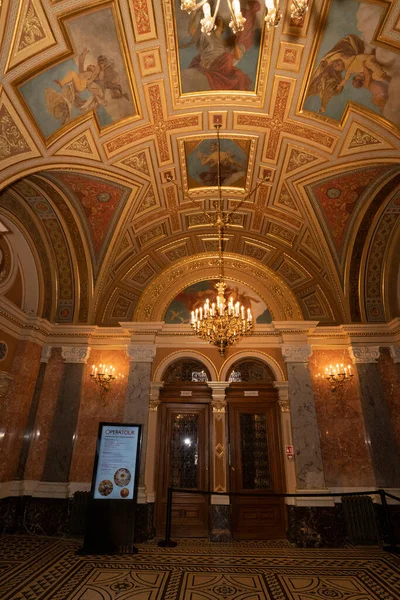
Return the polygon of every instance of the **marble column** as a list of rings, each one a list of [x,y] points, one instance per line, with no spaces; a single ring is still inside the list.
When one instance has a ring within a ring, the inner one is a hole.
[[[142,424],[142,443],[138,498],[138,503],[146,503],[145,476],[145,469],[147,446],[150,391],[152,362],[156,354],[156,347],[152,344],[138,344],[130,343],[127,348],[127,353],[130,360],[130,365],[124,413],[124,421],[127,423]]]
[[[40,362],[40,366],[36,382],[31,404],[20,453],[17,471],[17,479],[23,480],[29,451],[32,439],[38,406],[40,397],[47,364],[51,356],[52,347],[46,345],[42,348],[42,352]]]
[[[384,396],[384,392],[378,369],[379,346],[350,346],[349,351],[357,370],[359,381],[361,401],[367,438],[367,444],[370,450],[377,487],[400,487],[400,458],[390,418],[388,406]]]
[[[62,357],[65,363],[50,436],[42,480],[49,482],[68,482],[69,474],[75,439],[81,396],[81,392],[84,368],[90,354],[90,347],[74,347],[64,346],[62,350]]]
[[[295,461],[296,483],[297,490],[308,490],[313,491],[322,490],[326,491],[325,486],[318,425],[308,361],[312,353],[311,347],[306,344],[297,345],[287,344],[282,344],[281,348],[284,359],[287,364],[292,431]]]
[[[212,438],[211,442],[212,454],[212,481],[211,483],[212,491],[219,492],[226,492],[228,484],[227,462],[228,456],[228,445],[226,425],[226,388],[229,384],[226,382],[208,382],[209,387],[212,389]],[[220,496],[216,494],[211,496],[211,517],[210,540],[220,542],[228,542],[232,541],[230,511],[230,503],[229,496]]]
[[[147,444],[145,468],[145,487],[148,502],[155,502],[155,489],[156,485],[155,480],[156,454],[157,421],[158,417],[158,407],[160,403],[160,390],[165,383],[161,381],[151,382],[150,387],[149,412],[147,434]]]
[[[273,384],[279,395],[280,419],[283,450],[287,446],[293,446],[293,441],[290,410],[289,393],[289,383],[286,381],[279,382],[275,381]],[[285,473],[286,491],[288,493],[295,493],[296,489],[296,474],[295,470],[294,457],[288,458],[285,451],[283,457]]]

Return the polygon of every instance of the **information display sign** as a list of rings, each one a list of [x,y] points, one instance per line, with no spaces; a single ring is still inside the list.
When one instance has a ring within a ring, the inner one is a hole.
[[[100,423],[98,445],[94,471],[92,495],[94,500],[131,500],[136,498],[139,467],[141,432],[141,425],[106,423]]]

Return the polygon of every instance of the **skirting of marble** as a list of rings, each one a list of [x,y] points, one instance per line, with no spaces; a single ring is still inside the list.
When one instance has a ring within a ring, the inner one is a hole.
[[[27,536],[1,536],[0,541],[0,587],[2,600],[128,600],[136,598],[143,600],[296,600],[332,598],[347,600],[397,600],[400,563],[398,559],[377,548],[371,549],[309,550],[289,548],[271,548],[259,542],[255,545],[247,544],[199,544],[194,539],[173,549],[161,549],[153,545],[138,545],[138,553],[133,555],[99,556],[79,556],[75,553],[81,545],[81,541]]]
[[[0,500],[0,533],[27,533],[35,535],[58,536],[81,535],[85,534],[89,494],[86,492],[76,494],[74,498],[41,498],[29,496],[12,496]],[[141,542],[154,538],[154,529],[153,525],[154,513],[154,504],[137,504],[136,508],[135,531],[135,540]]]

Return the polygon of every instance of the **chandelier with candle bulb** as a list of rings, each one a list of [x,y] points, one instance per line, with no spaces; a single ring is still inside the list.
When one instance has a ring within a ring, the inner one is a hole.
[[[99,386],[100,390],[100,396],[103,397],[105,393],[109,391],[113,382],[124,379],[124,375],[120,373],[116,373],[115,367],[111,365],[101,364],[97,367],[94,363],[92,366],[92,370],[90,374],[91,379]]]
[[[181,9],[189,14],[203,8],[203,17],[200,21],[201,29],[202,33],[210,35],[216,27],[215,23],[220,5],[220,0],[216,0],[213,13],[210,4],[207,0],[181,0]],[[231,18],[229,25],[235,35],[245,29],[246,18],[242,14],[240,0],[226,0]],[[267,29],[278,26],[282,16],[279,0],[265,0],[266,14],[264,18]],[[292,0],[290,8],[291,19],[299,19],[303,17],[308,9],[308,0]]]
[[[217,292],[216,301],[211,303],[208,298],[203,307],[197,308],[191,312],[191,326],[197,336],[218,347],[221,355],[225,354],[225,349],[239,340],[243,336],[248,335],[252,332],[253,320],[251,310],[245,307],[238,302],[234,303],[233,298],[225,299],[227,287],[224,277],[223,236],[225,228],[229,225],[233,212],[224,212],[221,185],[220,139],[219,130],[221,126],[218,122],[215,126],[217,133],[217,197],[214,202],[215,214],[205,213],[211,225],[217,227],[218,237],[218,259],[219,279],[215,286]]]
[[[325,369],[325,373],[324,378],[328,380],[330,387],[331,391],[335,391],[345,383],[350,381],[354,375],[351,371],[351,365],[346,366],[342,363],[340,364],[336,364],[336,366],[330,365]],[[317,377],[322,377],[320,373],[318,373]]]

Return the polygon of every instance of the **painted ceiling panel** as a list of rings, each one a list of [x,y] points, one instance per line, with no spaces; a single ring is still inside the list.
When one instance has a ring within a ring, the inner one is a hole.
[[[375,277],[372,256],[365,245],[374,239],[383,262],[399,227],[398,218],[384,213],[398,187],[395,178],[400,157],[400,39],[398,3],[351,0],[311,1],[304,19],[291,19],[287,2],[279,28],[266,31],[263,2],[239,0],[246,20],[244,30],[235,37],[230,30],[226,2],[222,2],[215,29],[208,36],[200,31],[201,10],[188,15],[180,10],[180,0],[163,0],[154,12],[152,0],[65,0],[5,2],[0,7],[2,89],[0,97],[0,189],[0,212],[10,213],[14,191],[21,200],[13,215],[25,229],[31,226],[39,253],[48,242],[61,276],[57,308],[52,299],[45,302],[44,317],[61,320],[61,295],[72,306],[66,320],[113,325],[133,314],[148,287],[174,264],[200,265],[194,258],[216,253],[215,235],[204,212],[212,212],[216,193],[216,124],[220,124],[223,201],[234,214],[226,235],[226,250],[242,259],[255,260],[291,289],[305,318],[331,324],[362,319],[379,320],[385,312],[383,274]],[[353,294],[363,267],[369,268],[363,299]],[[44,267],[48,283],[50,265]],[[374,230],[378,213],[381,226]]]

